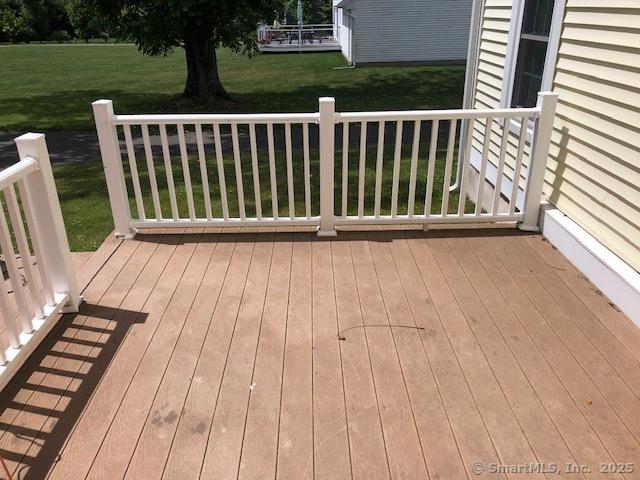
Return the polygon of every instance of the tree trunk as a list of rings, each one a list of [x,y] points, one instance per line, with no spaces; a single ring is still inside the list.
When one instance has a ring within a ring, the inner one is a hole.
[[[230,100],[231,98],[223,87],[218,74],[216,50],[214,42],[207,36],[192,31],[185,34],[184,44],[187,66],[187,78],[183,96],[201,104],[210,105],[221,100]]]

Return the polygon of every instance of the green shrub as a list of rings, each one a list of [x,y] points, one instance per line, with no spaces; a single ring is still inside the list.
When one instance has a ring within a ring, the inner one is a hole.
[[[66,30],[56,30],[51,33],[51,40],[56,41],[60,43],[70,40],[71,38],[69,34]]]

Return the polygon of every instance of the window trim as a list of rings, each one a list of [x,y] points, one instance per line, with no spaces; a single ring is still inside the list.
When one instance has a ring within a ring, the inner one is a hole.
[[[512,101],[516,68],[518,57],[524,12],[525,0],[513,0],[506,55],[500,104],[501,108],[509,108]],[[555,0],[549,36],[541,87],[541,91],[550,91],[552,88],[565,10],[566,0]],[[519,121],[511,119],[510,131],[518,136],[522,127]],[[532,136],[533,125],[530,121],[527,130],[527,137]]]

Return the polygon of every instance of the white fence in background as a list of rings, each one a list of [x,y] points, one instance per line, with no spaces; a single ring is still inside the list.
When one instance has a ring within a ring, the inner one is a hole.
[[[16,139],[20,161],[0,172],[0,190],[3,196],[0,206],[0,245],[6,270],[4,281],[0,293],[0,308],[8,344],[0,346],[0,389],[3,388],[30,354],[56,323],[60,311],[77,311],[80,300],[77,284],[71,262],[69,248],[44,135],[29,133]],[[18,257],[13,245],[17,246]]]
[[[111,100],[99,100],[93,106],[116,230],[120,236],[133,236],[137,228],[318,225],[320,235],[334,235],[338,225],[514,222],[524,229],[536,229],[557,94],[541,93],[536,107],[515,109],[367,112],[336,113],[333,98],[320,99],[318,112],[306,114],[159,115],[115,115]],[[490,208],[481,208],[485,185],[482,181],[476,190],[474,211],[467,211],[466,204],[474,122],[481,122],[485,130],[480,175],[484,179],[489,160],[489,146],[492,141],[500,146],[497,182],[503,178],[508,137],[516,134],[518,147],[514,178],[521,176],[527,131],[509,132],[510,119],[534,125],[522,211],[516,208],[519,182],[513,182],[513,188],[506,201],[510,207],[501,209],[501,185],[497,185]],[[451,193],[457,134],[463,122],[468,122],[459,193]],[[210,178],[216,173],[220,213],[213,212]],[[400,188],[401,173],[408,167],[407,188]],[[357,133],[359,147],[353,152],[350,132]],[[283,153],[276,152],[276,135],[283,138]],[[444,162],[442,179],[436,176],[436,162]],[[493,123],[506,126],[499,137],[492,128]],[[258,173],[268,165],[268,188],[264,188],[265,176]],[[285,205],[278,198],[283,189],[287,191]],[[410,145],[410,158],[404,161],[402,154]],[[387,145],[387,128],[393,135],[393,143]],[[202,207],[198,212],[196,195],[202,195]],[[452,194],[461,199],[456,207],[452,203]],[[299,148],[295,148],[292,131],[297,135]],[[248,216],[246,205],[253,203],[252,214]],[[246,196],[247,179],[253,193]],[[302,206],[296,209],[296,198],[303,199]],[[336,131],[342,135],[342,142],[336,142]],[[183,195],[187,207],[178,207]],[[174,160],[170,146],[176,152],[179,163]],[[158,163],[165,172],[158,176]],[[144,182],[139,173],[141,169],[146,173]],[[375,146],[370,141],[377,130]],[[167,189],[159,189],[160,178]],[[447,148],[439,159],[437,151]],[[425,195],[417,197],[418,186]],[[138,216],[131,217],[134,205]],[[264,215],[268,205],[272,214]],[[285,162],[275,161],[283,155]]]

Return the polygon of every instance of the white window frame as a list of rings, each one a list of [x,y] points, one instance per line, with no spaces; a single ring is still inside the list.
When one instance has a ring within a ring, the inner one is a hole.
[[[516,67],[518,58],[524,10],[525,0],[513,0],[512,13],[510,23],[506,57],[500,104],[502,108],[511,108]],[[552,87],[565,10],[566,0],[555,0],[549,36],[542,82],[540,91],[550,91]],[[510,132],[515,135],[519,135],[522,127],[519,121],[511,119],[510,124]],[[531,140],[533,133],[533,121],[527,127],[527,138]]]

